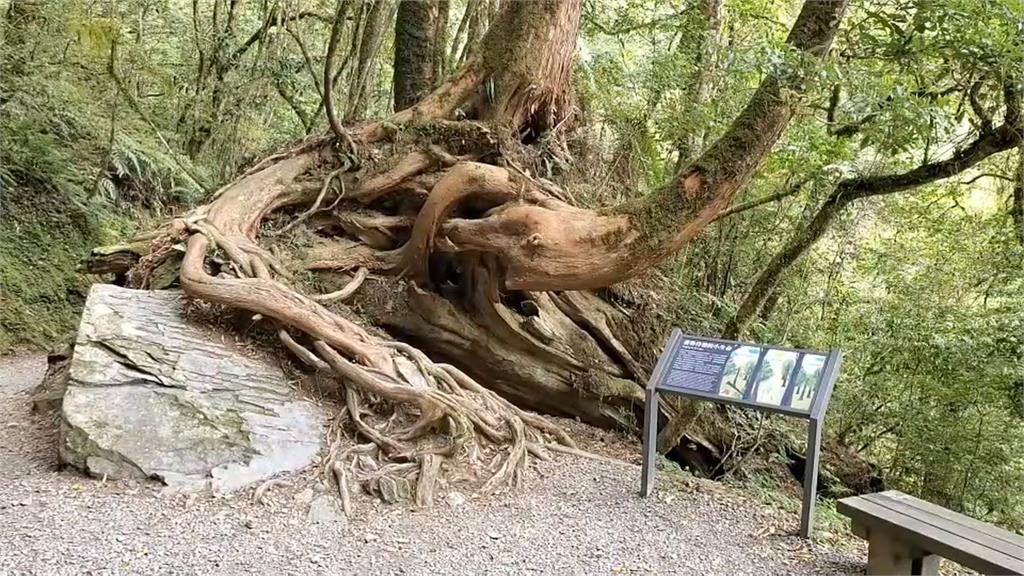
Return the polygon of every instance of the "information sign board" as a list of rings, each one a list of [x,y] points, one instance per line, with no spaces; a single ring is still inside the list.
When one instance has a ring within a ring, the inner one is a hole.
[[[648,496],[653,488],[659,393],[669,393],[804,418],[808,420],[808,435],[804,485],[804,504],[801,519],[800,534],[807,538],[811,535],[819,461],[822,423],[842,359],[840,351],[820,352],[684,335],[677,328],[672,334],[647,385],[644,430],[644,457],[641,492],[643,496]]]
[[[720,401],[749,404],[766,409],[798,415],[808,415],[823,381],[828,354],[784,348],[762,346],[682,335],[670,354],[672,358],[659,388],[666,391],[698,396],[710,396]]]

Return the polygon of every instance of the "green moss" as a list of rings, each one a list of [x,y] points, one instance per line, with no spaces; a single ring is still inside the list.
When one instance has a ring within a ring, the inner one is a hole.
[[[57,200],[54,193],[31,191],[25,188],[4,189],[0,202],[0,354],[17,346],[44,347],[71,334],[75,328],[90,281],[75,270],[81,259],[93,246],[110,242],[124,235],[129,226],[127,219],[113,214],[109,209],[89,206],[89,214],[85,208]]]
[[[687,218],[689,211],[680,194],[670,184],[651,192],[648,196],[637,199],[605,212],[609,214],[626,215],[633,224],[634,231],[640,235],[636,244],[655,250],[663,247],[665,241],[678,231]]]
[[[620,400],[629,399],[642,400],[642,395],[633,381],[611,376],[598,370],[584,370],[570,375],[571,384],[576,389],[595,395],[602,399],[613,399]]]
[[[547,31],[546,21],[557,16],[558,8],[557,3],[543,2],[515,2],[508,8],[515,13],[510,16],[497,19],[481,42],[481,53],[484,69],[512,86],[532,77],[536,65],[530,59],[536,56],[536,51],[530,47],[538,45],[538,36]],[[510,57],[514,55],[521,55],[518,59]]]
[[[86,460],[90,457],[97,456],[102,452],[99,448],[80,428],[70,425],[65,422],[63,426],[62,438],[63,444],[61,448],[62,455],[67,462],[76,467],[84,469]]]

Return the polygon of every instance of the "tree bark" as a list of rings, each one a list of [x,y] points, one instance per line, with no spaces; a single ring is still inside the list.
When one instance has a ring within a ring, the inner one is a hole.
[[[539,136],[568,117],[572,111],[572,75],[582,8],[581,0],[543,0],[530,2],[506,2],[503,13],[488,30],[481,43],[483,66],[486,71],[482,96],[478,102],[477,117],[482,120],[496,120],[518,128],[521,133]]]
[[[445,28],[447,24],[447,3],[440,0],[400,0],[395,25],[394,65],[393,76],[394,110],[399,111],[412,106],[435,88],[441,79],[442,65],[438,60],[438,54],[443,52],[445,44]]]

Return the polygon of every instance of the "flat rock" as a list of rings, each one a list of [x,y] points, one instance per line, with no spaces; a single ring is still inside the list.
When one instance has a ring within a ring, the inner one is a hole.
[[[232,338],[184,318],[184,296],[178,291],[140,291],[99,284],[92,286],[82,315],[62,404],[59,449],[61,461],[95,476],[114,478],[156,478],[173,487],[188,490],[212,489],[215,493],[229,492],[286,472],[298,471],[310,465],[321,451],[326,419],[320,409],[294,392],[281,369],[271,361],[241,351]]]

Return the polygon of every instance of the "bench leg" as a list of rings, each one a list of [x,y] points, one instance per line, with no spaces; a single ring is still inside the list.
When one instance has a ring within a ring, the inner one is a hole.
[[[893,538],[884,532],[875,530],[871,532],[869,541],[868,562],[868,575],[937,575],[940,558],[935,555],[927,554],[916,548],[907,545]]]

